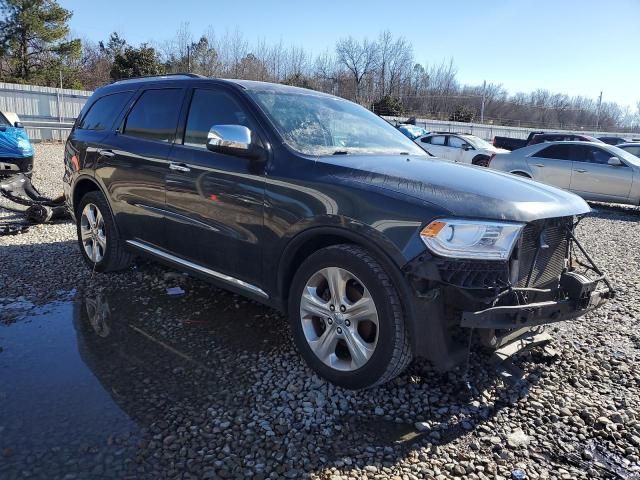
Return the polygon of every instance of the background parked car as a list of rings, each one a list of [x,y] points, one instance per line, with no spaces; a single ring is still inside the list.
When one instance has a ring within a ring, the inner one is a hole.
[[[497,148],[487,142],[473,135],[463,134],[439,133],[433,133],[414,139],[415,142],[432,155],[459,163],[463,163],[486,166],[492,156],[498,153],[505,153],[509,151]]]
[[[598,139],[606,144],[615,145],[623,144],[628,142],[628,140],[622,137],[612,136],[602,136],[598,137]]]
[[[624,150],[629,153],[636,156],[636,157],[640,157],[640,142],[629,142],[631,143],[627,143],[616,145],[619,148]]]
[[[409,138],[409,139],[414,140],[419,137],[429,134],[429,131],[421,127],[409,124],[402,124],[397,127],[399,131]]]
[[[16,114],[12,112],[0,112],[0,175],[11,175],[21,172],[29,174],[32,170],[33,162],[33,148],[28,136]]]
[[[495,136],[492,142],[495,147],[513,151],[514,150],[530,145],[544,142],[563,141],[587,141],[589,142],[604,143],[594,137],[586,135],[567,132],[559,132],[547,133],[539,131],[533,131],[528,136],[526,140],[522,139],[509,137]]]
[[[504,171],[531,178],[535,180],[569,190],[588,200],[633,204],[640,205],[640,159],[624,150],[604,143],[582,142],[555,142],[533,145],[502,155],[496,155],[490,162],[490,168]]]

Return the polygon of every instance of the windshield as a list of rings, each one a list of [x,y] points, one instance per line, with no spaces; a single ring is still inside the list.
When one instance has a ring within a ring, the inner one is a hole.
[[[270,90],[254,91],[248,91],[272,120],[285,142],[293,149],[301,153],[311,155],[352,154],[400,154],[425,155],[425,152],[386,121],[365,109],[351,102],[334,97],[300,93],[294,93]]]
[[[403,125],[397,128],[406,136],[410,139],[413,140],[421,136],[427,135],[429,132],[423,128],[411,125]]]
[[[465,136],[467,137],[462,137],[466,140],[474,147],[478,149],[492,149],[495,147],[488,142],[480,138],[473,136]]]
[[[617,156],[617,157],[630,163],[637,166],[640,166],[640,158],[622,149],[615,146],[609,146],[608,150]]]

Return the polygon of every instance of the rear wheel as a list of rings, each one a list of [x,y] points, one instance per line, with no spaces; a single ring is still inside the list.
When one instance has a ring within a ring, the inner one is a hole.
[[[305,360],[312,369],[331,382],[346,388],[356,389],[370,387],[389,381],[403,371],[412,358],[402,309],[397,292],[384,268],[364,249],[350,245],[337,245],[320,250],[309,257],[300,267],[294,278],[289,303],[289,318],[291,330],[297,346]]]
[[[125,250],[116,227],[114,220],[104,195],[97,191],[92,191],[83,196],[78,207],[77,222],[77,234],[82,256],[90,268],[99,272],[105,272],[121,270],[129,266],[133,260],[133,256]]]

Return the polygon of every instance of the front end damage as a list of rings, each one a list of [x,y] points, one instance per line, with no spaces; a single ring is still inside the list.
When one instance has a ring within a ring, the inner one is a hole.
[[[439,302],[441,306],[443,337],[454,338],[466,329],[470,333],[476,331],[482,344],[495,350],[509,344],[522,343],[524,337],[533,338],[540,330],[540,326],[576,318],[603,305],[607,300],[614,297],[615,293],[607,277],[593,261],[574,235],[578,221],[572,216],[530,222],[524,228],[510,257],[506,261],[490,260],[466,260],[438,257],[425,252],[405,267],[405,273],[418,297],[429,303]],[[437,365],[451,365],[451,358],[430,358]],[[439,355],[456,356],[451,346]]]

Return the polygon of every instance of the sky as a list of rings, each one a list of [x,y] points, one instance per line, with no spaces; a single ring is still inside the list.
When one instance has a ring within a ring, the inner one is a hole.
[[[240,2],[213,0],[154,0],[112,0],[106,1],[58,0],[62,6],[72,11],[71,28],[74,35],[96,41],[107,39],[111,31],[118,31],[131,45],[143,42],[160,42],[173,36],[182,22],[187,22],[195,38],[212,28],[220,35],[238,28],[251,44],[261,39],[299,46],[315,54],[334,49],[336,40],[348,36],[373,39],[382,31],[388,29],[396,36],[403,36],[413,44],[415,60],[425,64],[439,63],[444,59],[453,58],[458,70],[458,80],[464,84],[481,84],[483,80],[503,85],[511,94],[544,88],[554,92],[596,98],[603,91],[603,101],[614,101],[633,110],[640,99],[640,0],[502,0],[395,1],[391,0],[284,0],[276,1],[244,0]]]

